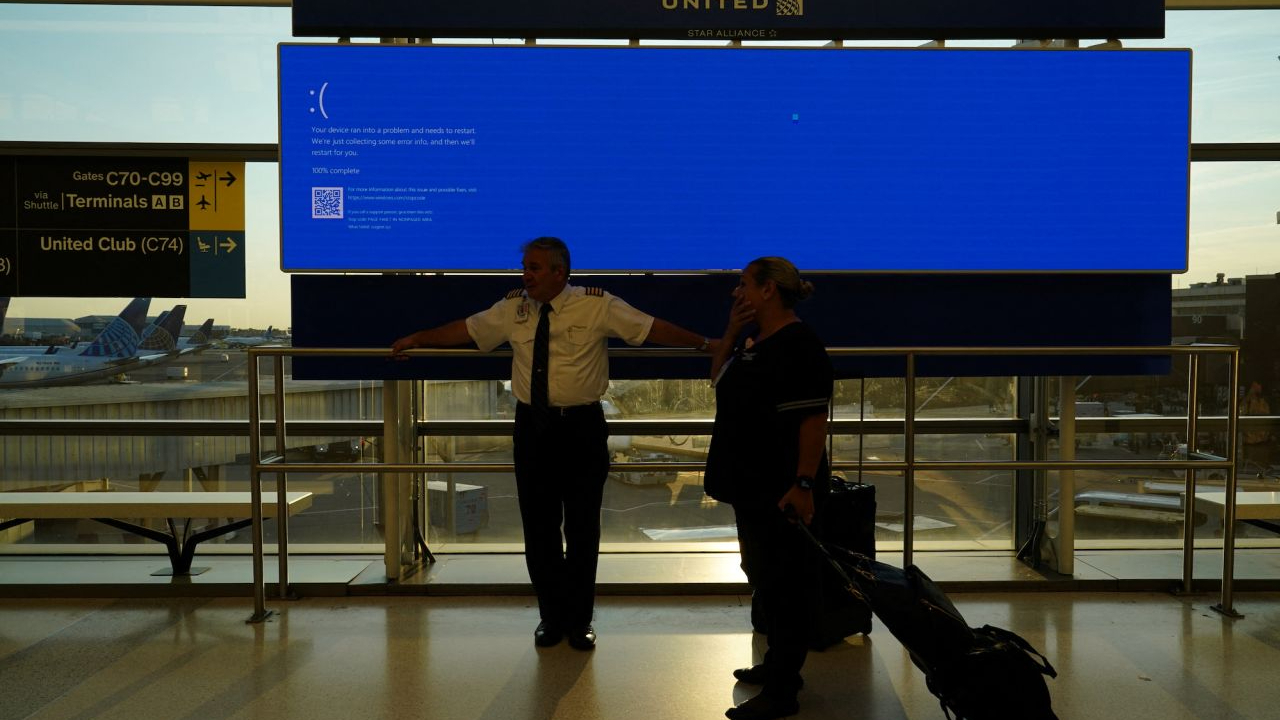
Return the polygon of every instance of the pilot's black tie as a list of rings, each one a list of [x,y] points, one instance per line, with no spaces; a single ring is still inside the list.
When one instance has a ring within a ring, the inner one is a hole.
[[[549,326],[550,316],[553,310],[552,306],[548,302],[542,304],[539,321],[536,330],[533,351],[531,383],[531,405],[541,413],[545,413],[549,407]]]

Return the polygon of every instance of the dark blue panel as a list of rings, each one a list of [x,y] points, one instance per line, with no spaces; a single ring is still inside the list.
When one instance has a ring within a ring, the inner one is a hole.
[[[298,36],[499,36],[603,37],[778,39],[817,38],[884,39],[1076,37],[1153,38],[1164,37],[1164,3],[1160,0],[967,0],[963,2],[940,0],[563,0],[467,0],[460,2],[409,0],[293,0],[293,35]]]
[[[966,275],[962,276],[881,275],[865,277],[811,276],[816,294],[797,308],[829,346],[895,347],[916,346],[1014,346],[1165,345],[1170,341],[1170,278],[1149,275],[1053,276]],[[301,347],[388,347],[395,339],[416,330],[441,324],[484,309],[521,284],[518,277],[414,276],[333,276],[297,275],[292,278],[294,346]],[[601,286],[645,311],[703,334],[721,335],[737,278],[729,275],[706,276],[606,276],[575,278],[575,284]],[[1116,375],[1168,373],[1169,361],[1163,358],[925,358],[917,364],[921,376],[1046,375]],[[297,358],[293,374],[300,379],[344,378],[508,379],[510,360],[484,358],[345,361]],[[701,359],[611,360],[613,378],[705,377],[709,362]],[[839,377],[901,376],[905,364],[898,358],[838,358],[836,362]]]
[[[574,267],[581,271],[701,272],[736,268],[746,258],[777,253],[779,242],[791,242],[788,258],[809,272],[1182,272],[1187,266],[1190,51],[1180,50],[1066,51],[880,49],[876,50],[283,45],[280,49],[282,267],[289,272],[518,270],[517,242],[543,233],[563,237],[574,249]]]

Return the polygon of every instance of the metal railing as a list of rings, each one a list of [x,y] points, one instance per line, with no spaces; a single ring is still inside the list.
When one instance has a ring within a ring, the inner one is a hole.
[[[1221,603],[1214,609],[1233,616],[1231,584],[1234,570],[1237,410],[1233,392],[1227,403],[1228,450],[1224,460],[1191,460],[1199,427],[1197,399],[1201,355],[1229,355],[1230,365],[1227,386],[1235,389],[1239,373],[1239,350],[1238,346],[1196,345],[1192,346],[1047,347],[935,347],[827,348],[830,356],[892,356],[905,358],[904,418],[901,424],[904,438],[904,460],[832,463],[833,469],[902,471],[904,479],[903,563],[909,566],[913,558],[914,477],[917,471],[1027,470],[1042,471],[1171,469],[1185,471],[1182,591],[1192,591],[1195,472],[1205,470],[1225,470],[1227,502],[1224,511],[1224,549]],[[916,359],[923,356],[1167,356],[1188,355],[1187,460],[920,461],[915,459],[916,415]],[[270,615],[265,603],[262,501],[262,474],[276,474],[279,507],[286,508],[287,474],[294,473],[350,472],[350,463],[290,463],[285,461],[286,427],[283,358],[299,356],[351,357],[387,357],[387,349],[259,347],[249,349],[248,383],[249,387],[254,609],[250,622],[260,622]],[[501,472],[513,470],[511,463],[379,463],[360,463],[360,471],[378,474],[448,472]],[[264,459],[261,448],[263,423],[259,360],[273,357],[275,447],[282,452]],[[282,510],[278,516],[279,596],[289,598],[288,559],[288,511]],[[510,351],[483,352],[466,349],[420,349],[406,352],[410,356],[510,357]],[[610,357],[689,357],[693,350],[642,349],[610,349]],[[615,464],[614,469],[703,470],[702,462]]]

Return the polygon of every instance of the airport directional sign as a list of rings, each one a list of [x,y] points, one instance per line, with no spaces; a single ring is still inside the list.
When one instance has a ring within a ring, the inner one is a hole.
[[[204,161],[180,157],[20,156],[0,156],[0,295],[62,297],[137,296],[212,298],[245,298],[244,162]]]

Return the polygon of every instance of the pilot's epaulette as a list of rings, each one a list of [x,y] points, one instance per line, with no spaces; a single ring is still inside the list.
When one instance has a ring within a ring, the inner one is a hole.
[[[505,297],[507,299],[514,299],[522,296],[525,290],[517,288],[519,289],[514,289],[507,293]]]
[[[588,296],[602,297],[604,293],[604,289],[597,287],[584,287],[584,294]]]

